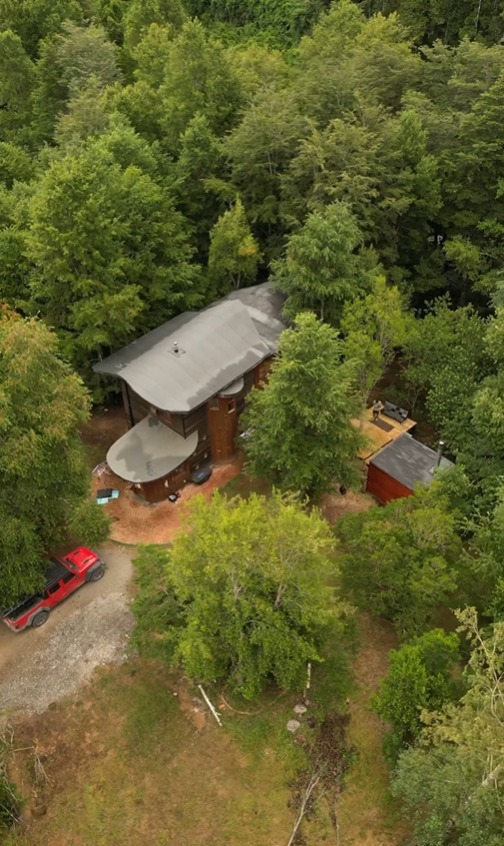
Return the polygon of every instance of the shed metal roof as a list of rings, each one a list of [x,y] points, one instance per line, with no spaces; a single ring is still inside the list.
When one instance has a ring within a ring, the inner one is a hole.
[[[93,368],[95,372],[119,376],[139,395],[156,408],[176,413],[186,413],[202,404],[272,354],[276,347],[276,340],[284,327],[281,322],[264,314],[264,323],[254,319],[246,305],[237,298],[224,300],[200,312],[186,312],[163,324],[97,364]]]
[[[418,482],[428,484],[432,481],[437,463],[437,452],[416,440],[410,435],[406,433],[387,445],[370,459],[369,464],[376,467],[412,491]],[[447,468],[453,466],[452,462],[443,457],[440,463],[440,468]]]
[[[195,432],[185,439],[154,417],[147,416],[121,437],[111,446],[107,454],[107,462],[111,470],[122,479],[136,483],[154,481],[163,477],[176,468],[192,454],[196,448],[199,434]]]

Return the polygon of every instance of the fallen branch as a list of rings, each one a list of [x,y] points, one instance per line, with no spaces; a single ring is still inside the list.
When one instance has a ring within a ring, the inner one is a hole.
[[[225,698],[221,693],[220,698],[225,707],[234,713],[245,716],[258,716],[261,712],[266,709],[262,708],[254,712],[239,710],[230,705],[228,701]]]
[[[265,705],[257,710],[253,712],[248,711],[240,710],[231,705],[227,699],[225,698],[224,693],[220,693],[220,698],[225,707],[234,713],[244,716],[256,716],[260,714],[265,712],[268,708],[272,707],[280,698],[286,695],[286,691],[282,691]]]
[[[296,821],[290,837],[287,846],[291,846],[294,842],[299,827],[305,815],[309,799],[311,795],[317,786],[321,778],[321,772],[318,773],[311,776],[310,780],[303,796]]]

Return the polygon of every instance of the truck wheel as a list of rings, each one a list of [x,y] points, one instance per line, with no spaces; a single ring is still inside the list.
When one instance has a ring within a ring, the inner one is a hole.
[[[89,581],[93,582],[97,582],[99,580],[104,576],[105,572],[104,566],[100,566],[90,574],[89,579]]]
[[[32,620],[31,625],[33,627],[39,627],[43,625],[47,620],[49,616],[49,612],[44,610],[38,612]]]

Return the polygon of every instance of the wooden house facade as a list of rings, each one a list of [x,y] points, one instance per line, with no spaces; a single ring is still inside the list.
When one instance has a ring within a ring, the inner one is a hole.
[[[239,417],[244,408],[246,396],[253,387],[262,384],[267,377],[280,333],[285,327],[280,319],[283,299],[266,284],[236,292],[213,306],[200,312],[179,315],[96,365],[96,372],[120,378],[124,409],[129,429],[108,451],[107,462],[114,473],[132,484],[136,491],[150,502],[160,501],[181,488],[195,472],[206,466],[230,461],[235,456]]]

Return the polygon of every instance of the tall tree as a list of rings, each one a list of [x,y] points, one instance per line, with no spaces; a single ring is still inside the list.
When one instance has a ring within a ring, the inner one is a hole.
[[[197,237],[200,252],[206,260],[208,255],[210,232],[225,208],[222,196],[222,186],[226,184],[224,180],[224,159],[219,139],[211,130],[207,119],[204,115],[196,114],[191,120],[181,138],[180,152],[175,167],[175,173],[179,207],[192,223]],[[232,195],[232,186],[228,185],[228,192]]]
[[[280,222],[280,195],[281,177],[301,138],[308,133],[309,127],[307,119],[299,110],[289,90],[271,84],[260,89],[244,113],[241,121],[223,140],[223,151],[230,161],[232,181],[247,207],[252,223],[261,227],[261,246],[264,242],[277,255],[283,232]]]
[[[247,220],[242,201],[237,197],[234,207],[223,213],[214,226],[210,234],[210,245],[208,267],[217,293],[221,292],[225,293],[232,287],[237,288],[246,283],[252,283],[255,279],[260,258],[260,251]]]
[[[171,26],[152,23],[142,38],[131,50],[132,76],[133,82],[115,91],[110,95],[115,107],[127,115],[128,119],[135,129],[151,142],[164,136],[161,127],[163,107],[159,97],[159,89],[164,79],[165,69],[170,49],[170,44],[176,33]]]
[[[241,94],[239,81],[232,68],[222,45],[214,38],[208,35],[200,22],[194,19],[184,24],[180,32],[170,45],[165,71],[164,81],[159,91],[163,109],[161,122],[164,133],[164,141],[171,153],[179,150],[181,136],[196,113],[204,114],[213,132],[219,136],[231,128],[241,104]]]
[[[425,391],[427,408],[431,418],[445,440],[454,452],[459,453],[472,436],[471,429],[472,404],[476,388],[486,373],[490,364],[485,345],[484,322],[472,307],[452,309],[446,297],[432,304],[427,316],[411,325],[404,347],[404,357],[406,362],[405,377],[415,392]]]
[[[89,496],[89,475],[77,429],[89,416],[90,398],[81,381],[60,357],[56,337],[39,321],[22,319],[4,310],[0,319],[0,471],[2,482],[0,493],[0,606],[4,607],[43,585],[47,553],[70,535],[78,534],[83,543],[96,543],[107,535],[107,520]]]
[[[386,17],[379,13],[368,20],[353,42],[345,69],[349,76],[352,88],[359,88],[366,91],[366,96],[371,100],[387,108],[398,109],[404,94],[410,88],[414,88],[421,71],[421,59],[413,50],[408,32],[401,23],[397,15],[393,13]]]
[[[30,97],[34,86],[35,74],[34,64],[28,56],[18,35],[10,30],[0,32],[0,136],[3,141],[21,142],[25,144],[30,135],[29,129],[30,123]]]
[[[356,454],[362,439],[350,421],[357,404],[351,392],[347,366],[341,363],[343,349],[336,332],[309,312],[297,315],[294,328],[282,332],[277,357],[272,366],[267,384],[261,389],[253,389],[249,399],[249,405],[244,418],[244,426],[250,428],[250,437],[244,441],[248,464],[253,474],[265,477],[282,489],[296,491],[312,496],[333,489],[335,485],[348,485],[358,478]]]
[[[328,624],[334,625],[344,609],[327,585],[330,572],[335,568],[330,560],[331,544],[329,527],[316,512],[307,513],[295,498],[276,494],[267,499],[254,494],[247,501],[237,497],[229,500],[217,492],[209,503],[200,496],[192,501],[186,520],[187,532],[178,536],[169,552],[151,547],[142,550],[136,564],[139,574],[139,591],[133,607],[137,620],[136,642],[148,653],[154,652],[181,666],[189,677],[204,682],[214,681],[225,682],[247,698],[254,698],[268,682],[274,681],[283,688],[292,689],[301,684],[306,673],[306,661],[319,661],[322,638]]]
[[[455,633],[447,633],[440,629],[431,629],[389,654],[389,672],[381,683],[379,691],[372,703],[374,709],[392,728],[385,741],[385,750],[390,760],[394,761],[404,746],[410,745],[419,735],[422,729],[421,712],[425,710],[438,710],[456,695],[453,679],[459,657],[459,640]]]
[[[167,25],[177,30],[181,28],[186,20],[184,5],[180,0],[131,0],[128,5],[123,18],[124,36],[124,43],[127,50],[132,52],[138,43],[144,38],[152,24],[163,26]]]
[[[415,496],[390,502],[382,508],[373,509],[365,513],[345,516],[338,521],[335,531],[345,551],[342,563],[342,581],[358,606],[391,620],[402,637],[409,637],[421,633],[426,627],[436,607],[453,595],[457,581],[456,567],[461,551],[460,539],[456,533],[453,516],[449,513],[446,501],[436,496],[434,481],[430,490],[418,491]]]
[[[337,323],[341,316],[345,301],[354,299],[371,287],[370,272],[372,268],[368,256],[358,252],[358,248],[362,246],[362,236],[355,218],[343,203],[338,202],[328,206],[321,211],[310,214],[299,232],[292,234],[288,240],[285,257],[273,264],[273,273],[277,285],[289,295],[285,307],[286,312],[290,317],[305,309],[313,309],[322,320]]]
[[[26,216],[26,186],[22,184],[16,184],[10,191],[0,185],[0,301],[27,313],[28,312],[30,263],[26,256],[26,240],[25,236]],[[4,162],[8,164],[8,154]]]
[[[366,21],[361,7],[350,0],[340,0],[340,2],[332,3],[330,9],[320,17],[313,29],[312,34],[303,38],[299,46],[299,74],[295,88],[297,100],[301,107],[301,112],[309,118],[314,118],[318,127],[324,127],[331,120],[349,111],[356,99],[344,64],[358,36],[366,26]]]
[[[17,0],[0,0],[0,24],[2,29],[12,29],[19,37],[30,58],[36,59],[40,41],[49,35],[59,31],[64,21],[74,21],[80,23],[86,15],[83,0],[26,0],[20,4]]]
[[[135,335],[152,328],[173,314],[198,302],[199,294],[196,284],[199,269],[190,263],[191,253],[185,221],[176,208],[168,183],[161,188],[139,163],[149,166],[149,149],[132,131],[122,126],[122,131],[94,139],[54,160],[37,184],[29,205],[30,217],[27,239],[27,253],[33,265],[31,284],[33,306],[62,336],[66,353],[77,366],[89,372],[90,361],[128,341]]]
[[[504,472],[504,450],[502,446],[504,429],[504,380],[502,368],[504,361],[504,308],[497,306],[493,317],[489,320],[483,336],[484,349],[488,356],[488,365],[485,371],[480,371],[480,377],[473,393],[470,411],[470,429],[459,447],[458,456],[465,466],[469,475],[477,483],[482,495],[483,504],[486,500],[487,510],[491,510],[498,499],[498,492],[502,485],[502,476]]]
[[[393,361],[397,350],[405,342],[412,318],[407,314],[403,297],[397,287],[387,286],[384,276],[380,276],[375,279],[372,292],[367,295],[348,302],[345,305],[341,322],[341,329],[344,335],[344,343],[345,357],[353,364],[357,386],[362,398],[363,409],[367,404],[370,392]]]
[[[70,99],[79,95],[91,85],[98,96],[100,92],[121,79],[121,73],[118,62],[118,48],[109,41],[103,29],[95,25],[79,26],[67,20],[62,27],[62,32],[47,37],[41,45],[41,55],[36,67],[37,84],[32,95],[33,127],[39,141],[49,140],[52,136],[55,123],[59,115],[65,112]]]
[[[489,496],[481,502],[481,498],[474,498],[476,506],[463,525],[469,538],[466,547],[468,580],[472,580],[473,588],[472,594],[468,588],[466,592],[479,610],[489,613],[495,620],[502,620],[504,608],[503,602],[504,596],[504,488],[501,476],[494,480],[493,496],[496,501],[492,509],[490,505],[491,500]]]
[[[404,801],[413,825],[413,845],[418,846],[444,846],[448,843],[458,846],[477,846],[482,843],[492,846],[500,846],[504,822],[502,774],[504,767],[504,688],[502,677],[504,658],[504,623],[498,623],[488,631],[479,631],[474,608],[457,614],[471,646],[471,653],[466,673],[468,689],[458,704],[449,705],[441,712],[423,716],[427,723],[418,746],[404,752],[400,758],[394,777],[393,792]]]
[[[445,216],[449,214],[447,252],[451,270],[456,277],[462,305],[467,299],[473,286],[483,292],[494,290],[504,258],[504,212],[503,195],[500,177],[504,163],[504,146],[499,128],[504,99],[504,70],[501,65],[501,74],[473,103],[469,112],[460,118],[458,149],[452,150],[452,160],[447,170],[446,181],[446,190],[449,195]]]

